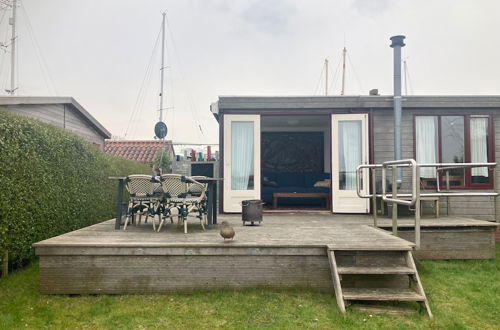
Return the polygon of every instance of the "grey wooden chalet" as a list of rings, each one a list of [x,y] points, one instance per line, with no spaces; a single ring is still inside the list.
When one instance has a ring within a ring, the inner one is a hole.
[[[495,232],[498,224],[466,217],[494,220],[497,206],[492,193],[478,197],[454,197],[448,201],[442,197],[440,211],[449,215],[436,218],[430,213],[417,225],[418,211],[414,219],[401,219],[399,224],[387,217],[381,217],[376,224],[367,213],[371,211],[368,200],[357,197],[356,189],[367,190],[367,184],[358,185],[355,173],[358,164],[379,163],[393,159],[393,98],[382,96],[345,97],[221,97],[211,108],[220,125],[220,168],[222,180],[220,204],[224,213],[242,212],[241,200],[263,199],[267,210],[262,226],[244,226],[240,215],[222,214],[219,219],[229,222],[236,230],[235,240],[227,244],[217,234],[218,229],[189,231],[189,236],[180,236],[175,224],[166,224],[172,228],[159,233],[152,230],[154,220],[120,231],[121,217],[33,244],[40,259],[40,291],[46,294],[93,294],[152,293],[202,289],[269,287],[285,288],[306,287],[333,292],[341,313],[354,301],[417,301],[431,318],[432,314],[413,256],[424,259],[495,259]],[[500,155],[497,140],[500,118],[500,97],[419,96],[403,98],[402,158],[416,158],[419,164],[442,162],[476,162],[495,161]],[[488,167],[449,171],[451,189],[463,191],[493,191],[498,179]],[[441,177],[415,164],[416,171],[420,170],[422,190],[434,190]]]
[[[0,109],[9,112],[33,118],[38,120],[70,131],[102,149],[104,148],[104,140],[111,138],[111,133],[100,123],[72,97],[55,97],[21,96],[0,96]]]
[[[223,212],[238,212],[240,201],[244,199],[263,199],[270,209],[273,203],[289,208],[325,207],[334,213],[370,213],[368,200],[358,199],[354,191],[355,183],[355,166],[362,163],[378,164],[394,159],[394,124],[392,96],[358,96],[256,97],[237,96],[221,97],[211,105],[211,111],[220,124],[221,174],[224,179],[221,202]],[[402,96],[402,158],[414,158],[418,163],[461,162],[495,162],[500,159],[500,96]],[[499,207],[492,197],[472,197],[440,198],[440,213],[495,221],[495,208]],[[496,182],[500,179],[493,169],[476,169],[456,170],[451,176],[451,189],[466,191],[494,191]],[[435,172],[422,170],[421,190],[435,190],[437,181]]]

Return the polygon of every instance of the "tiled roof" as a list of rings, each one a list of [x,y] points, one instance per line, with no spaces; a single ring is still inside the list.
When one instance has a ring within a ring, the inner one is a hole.
[[[104,152],[110,154],[145,163],[150,163],[154,161],[159,153],[163,149],[170,154],[171,150],[171,141],[151,140],[105,140]]]

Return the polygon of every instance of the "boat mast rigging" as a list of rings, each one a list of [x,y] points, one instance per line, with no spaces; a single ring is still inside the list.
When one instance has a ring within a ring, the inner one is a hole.
[[[160,98],[159,113],[160,111],[159,119],[154,128],[156,138],[163,140],[166,136],[168,131],[166,124],[163,121],[163,114],[164,106],[163,108],[164,75],[164,71],[165,67],[164,63],[165,47],[165,30],[166,12],[163,12],[162,17],[163,15],[162,22],[162,43],[161,62],[160,75],[161,73],[160,88],[160,92],[159,94]],[[163,151],[162,154],[163,157]],[[161,162],[161,157],[160,160]]]
[[[346,55],[347,51],[345,45],[342,52],[343,57],[342,55],[342,80],[341,95],[344,95],[345,91],[345,82],[346,64]]]
[[[9,95],[14,95],[17,88],[15,85],[15,81],[16,49],[16,38],[17,40],[16,31],[16,27],[17,5],[17,0],[13,0],[12,5],[12,15],[8,22],[12,26],[11,31],[11,44],[10,42],[11,50],[11,59],[10,82],[10,89],[5,90]]]
[[[327,58],[325,58],[325,89],[325,96],[328,96],[328,76],[329,62]]]
[[[161,73],[160,94],[159,92],[160,100],[160,107],[159,112],[160,110],[159,122],[163,122],[163,102],[164,80],[164,68],[165,68],[164,64],[165,42],[165,26],[166,12],[163,12],[162,17],[163,15],[162,22],[162,44],[161,63],[161,67],[160,71]]]

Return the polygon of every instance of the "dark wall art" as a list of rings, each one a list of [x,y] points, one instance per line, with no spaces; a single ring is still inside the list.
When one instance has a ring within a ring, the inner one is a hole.
[[[261,162],[261,166],[262,172],[273,173],[324,173],[324,136],[323,132],[262,132],[261,141],[262,145]]]

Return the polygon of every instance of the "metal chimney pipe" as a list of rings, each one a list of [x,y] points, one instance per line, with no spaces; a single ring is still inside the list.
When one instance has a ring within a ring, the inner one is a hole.
[[[404,42],[405,36],[401,35],[391,36],[390,40],[393,43],[389,46],[394,49],[394,94],[393,98],[394,116],[394,160],[402,160],[401,139],[402,103],[401,90],[401,47],[405,46]],[[398,176],[397,180],[399,185],[401,182],[401,169],[398,169]]]

